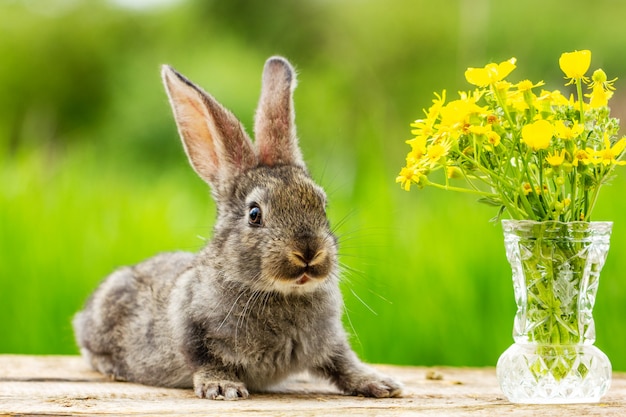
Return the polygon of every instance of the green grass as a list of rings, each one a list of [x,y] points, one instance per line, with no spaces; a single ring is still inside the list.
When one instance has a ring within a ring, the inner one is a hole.
[[[0,303],[3,307],[3,319],[0,323],[0,352],[67,353],[75,351],[70,326],[70,319],[99,281],[117,266],[136,262],[157,252],[175,249],[197,250],[203,243],[199,236],[207,236],[212,219],[208,191],[193,188],[198,183],[185,178],[187,173],[154,174],[141,173],[141,169],[123,169],[108,166],[92,148],[57,157],[39,152],[32,152],[3,159],[0,171],[0,251],[2,258],[0,265]]]

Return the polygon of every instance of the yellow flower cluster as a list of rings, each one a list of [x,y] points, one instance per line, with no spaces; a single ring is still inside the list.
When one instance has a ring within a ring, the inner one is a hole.
[[[551,91],[543,89],[544,83],[524,80],[514,84],[505,79],[517,68],[515,57],[497,64],[491,63],[482,68],[468,68],[465,72],[465,79],[477,88],[468,92],[461,92],[456,100],[447,101],[446,91],[435,95],[432,106],[425,111],[425,118],[414,121],[411,125],[414,137],[407,141],[411,148],[406,158],[406,166],[402,168],[396,180],[407,192],[414,183],[420,188],[426,186],[471,193],[481,196],[481,201],[500,207],[500,215],[505,209],[513,219],[588,221],[600,187],[608,178],[615,166],[625,164],[620,159],[626,147],[626,138],[618,138],[618,121],[610,117],[608,102],[614,91],[613,83],[600,68],[590,78],[586,77],[591,61],[591,51],[585,50],[562,54],[558,64],[568,80],[567,85],[574,85],[578,94],[567,97],[557,90]],[[583,83],[592,91],[588,94],[582,94]],[[463,184],[456,185],[453,180],[464,180]]]

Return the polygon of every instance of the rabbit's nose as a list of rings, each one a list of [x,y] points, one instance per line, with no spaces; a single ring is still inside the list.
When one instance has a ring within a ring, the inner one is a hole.
[[[321,249],[322,250],[315,249],[307,246],[304,250],[295,250],[291,252],[292,260],[300,266],[304,267],[309,266],[314,266],[322,261],[326,254],[325,250]]]

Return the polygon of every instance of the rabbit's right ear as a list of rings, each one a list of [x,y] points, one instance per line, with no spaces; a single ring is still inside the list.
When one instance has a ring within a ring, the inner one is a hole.
[[[162,76],[183,145],[191,164],[199,176],[214,187],[218,187],[225,179],[232,177],[257,165],[257,158],[251,140],[244,130],[242,125],[233,114],[222,106],[211,96],[169,66],[162,66]]]

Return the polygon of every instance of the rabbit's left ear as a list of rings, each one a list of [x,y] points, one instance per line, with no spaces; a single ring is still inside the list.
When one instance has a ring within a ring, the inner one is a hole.
[[[260,164],[268,166],[283,165],[292,165],[304,167],[304,163],[296,134],[293,98],[293,91],[296,85],[296,79],[295,72],[290,64],[286,59],[279,57],[271,57],[266,61],[263,73],[261,95],[255,118],[255,140]]]

